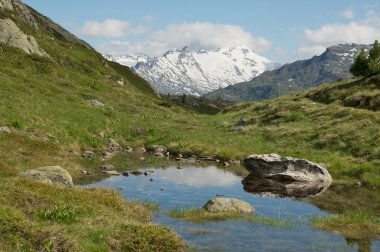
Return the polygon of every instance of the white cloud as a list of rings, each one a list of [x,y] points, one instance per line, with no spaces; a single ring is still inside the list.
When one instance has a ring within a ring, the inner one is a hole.
[[[167,51],[174,48],[180,48],[187,45],[195,49],[214,49],[222,47],[241,45],[245,45],[259,53],[263,53],[269,49],[271,45],[271,42],[264,38],[254,36],[237,25],[218,24],[205,22],[197,22],[193,23],[171,24],[164,29],[153,32],[145,41],[139,42],[126,42],[116,41],[98,46],[98,50],[107,53],[111,53],[111,49],[114,54],[139,53],[145,53],[152,56],[156,56],[161,55]]]
[[[295,57],[300,58],[305,58],[322,53],[327,47],[338,44],[345,43],[372,44],[376,39],[380,39],[380,16],[376,13],[371,11],[367,13],[365,18],[361,20],[350,21],[347,23],[336,23],[326,24],[316,29],[305,29],[304,32],[305,44],[298,48],[294,54]],[[350,13],[346,10],[346,18],[353,18],[354,12]]]
[[[98,37],[119,38],[126,37],[130,35],[137,34],[141,34],[147,31],[145,28],[141,26],[136,27],[132,26],[129,22],[120,20],[111,19],[107,19],[101,22],[97,21],[87,21],[84,25],[80,32],[82,34],[91,37]]]
[[[353,10],[352,9],[348,9],[340,13],[341,16],[347,19],[348,19],[352,20],[353,19],[355,15]]]
[[[367,24],[360,22],[351,22],[348,24],[330,24],[324,25],[318,29],[315,30],[305,29],[305,36],[309,41],[323,45],[331,45],[341,43],[361,43],[365,44],[372,43],[376,39],[380,38],[380,28],[372,24]]]

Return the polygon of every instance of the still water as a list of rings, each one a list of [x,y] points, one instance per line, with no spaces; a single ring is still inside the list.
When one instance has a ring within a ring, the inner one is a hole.
[[[193,165],[187,165],[178,170],[177,165],[168,163],[164,165],[134,165],[126,165],[127,169],[138,169],[143,172],[154,170],[154,173],[147,176],[140,176],[96,178],[96,181],[78,181],[86,186],[107,187],[116,188],[127,200],[148,201],[158,205],[161,209],[154,213],[154,223],[170,227],[184,239],[190,251],[339,251],[380,251],[380,242],[374,241],[356,242],[328,232],[317,230],[310,226],[309,218],[317,216],[323,216],[328,214],[312,204],[299,200],[286,198],[262,196],[252,193],[246,192],[243,187],[242,181],[247,175],[243,168],[220,168],[212,165],[201,167]],[[256,208],[255,215],[278,219],[290,219],[293,225],[288,227],[259,224],[241,220],[234,220],[196,224],[175,219],[166,214],[171,210],[194,208],[200,208],[210,199],[217,195],[240,199],[249,203]],[[117,162],[124,163],[123,159]]]

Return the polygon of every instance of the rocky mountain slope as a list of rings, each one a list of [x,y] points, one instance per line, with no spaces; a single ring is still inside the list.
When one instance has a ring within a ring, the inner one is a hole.
[[[250,81],[237,84],[209,93],[204,96],[210,99],[215,99],[220,98],[233,101],[256,101],[274,98],[285,95],[292,92],[309,89],[322,83],[328,83],[347,78],[352,76],[349,69],[360,50],[364,47],[368,50],[370,46],[355,44],[341,44],[327,48],[324,53],[319,56],[315,56],[310,59],[297,61],[292,63],[283,65],[281,68],[271,71],[267,71]]]
[[[265,71],[279,66],[266,58],[258,55],[243,45],[235,47],[228,47],[210,51],[201,51],[195,52],[186,47],[179,49],[169,51],[162,56],[149,59],[145,63],[144,60],[133,67],[134,71],[147,80],[161,93],[168,94],[175,94],[179,95],[183,93],[198,96],[219,88],[226,87],[239,82],[251,80],[251,79]],[[108,57],[108,59],[113,60],[121,64],[130,65],[131,56],[122,58]]]

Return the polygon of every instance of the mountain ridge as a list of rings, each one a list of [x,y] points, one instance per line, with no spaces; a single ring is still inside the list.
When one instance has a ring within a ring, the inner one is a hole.
[[[188,45],[182,48],[169,50],[162,56],[150,58],[146,61],[139,62],[131,68],[138,74],[147,80],[161,93],[167,94],[167,93],[176,95],[187,94],[199,96],[215,89],[228,86],[243,81],[249,80],[266,70],[278,67],[278,64],[264,57],[257,54],[244,45],[232,47],[225,47],[207,51],[205,50],[192,51]],[[106,57],[117,62],[123,64],[123,61],[110,57]]]
[[[363,47],[368,51],[371,46],[351,43],[352,44],[340,44],[333,46],[327,48],[325,52],[318,56],[315,56],[309,59],[301,60],[285,64],[281,67],[271,71],[267,71],[247,82],[243,82],[221,89],[206,94],[205,97],[209,99],[224,99],[232,101],[258,101],[266,99],[270,99],[285,95],[290,93],[309,89],[323,83],[328,83],[351,77],[353,75],[348,71],[356,56]]]

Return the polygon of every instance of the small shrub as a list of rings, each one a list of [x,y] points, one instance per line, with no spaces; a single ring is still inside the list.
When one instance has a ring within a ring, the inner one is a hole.
[[[22,123],[20,119],[13,119],[11,122],[12,127],[17,128],[21,128],[22,127]]]

